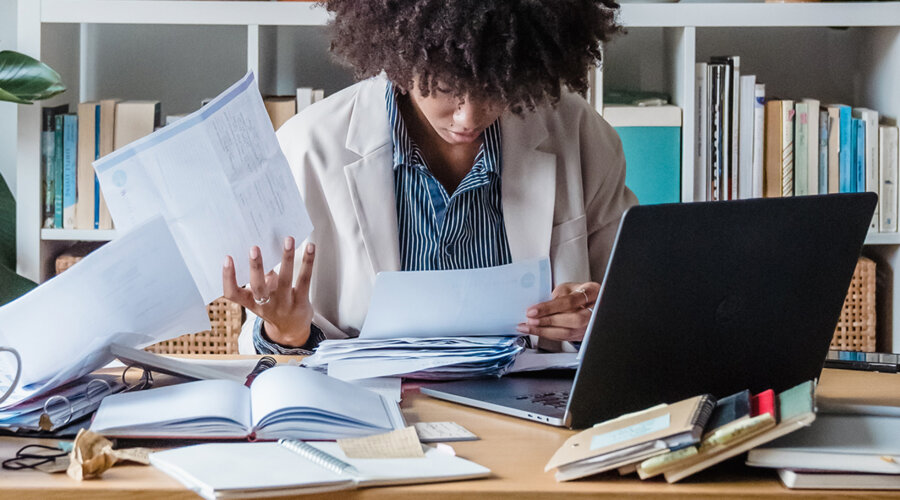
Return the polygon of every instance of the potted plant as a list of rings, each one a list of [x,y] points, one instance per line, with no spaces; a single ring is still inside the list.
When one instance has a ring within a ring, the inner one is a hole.
[[[13,51],[0,51],[0,100],[27,105],[32,105],[33,101],[47,99],[61,93],[66,89],[62,82],[59,74],[47,65],[29,56]],[[36,286],[36,284],[16,274],[16,232],[15,200],[5,181],[0,177],[0,304],[4,304],[20,296]]]

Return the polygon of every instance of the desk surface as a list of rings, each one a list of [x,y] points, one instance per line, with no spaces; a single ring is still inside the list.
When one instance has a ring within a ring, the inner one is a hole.
[[[544,465],[553,453],[573,432],[432,399],[413,391],[406,391],[402,407],[408,422],[427,421],[456,421],[482,438],[477,441],[452,443],[458,455],[490,468],[493,473],[491,478],[461,482],[360,489],[352,492],[340,492],[340,498],[386,499],[391,498],[467,499],[504,497],[517,499],[560,498],[615,498],[630,497],[653,498],[764,498],[787,497],[826,498],[897,497],[898,492],[789,490],[781,486],[773,470],[746,467],[737,459],[716,466],[671,486],[660,478],[641,482],[635,476],[619,477],[615,472],[569,483],[556,483],[552,473],[543,473]],[[21,500],[55,498],[70,500],[94,498],[164,498],[193,499],[197,497],[168,476],[148,466],[124,465],[108,470],[101,480],[76,482],[64,474],[49,475],[34,471],[0,471],[0,497]],[[824,370],[818,395],[823,398],[858,401],[864,398],[886,404],[900,405],[900,375],[836,370]],[[35,441],[13,438],[0,438],[0,460],[13,456],[17,448]],[[318,495],[303,498],[326,498]]]

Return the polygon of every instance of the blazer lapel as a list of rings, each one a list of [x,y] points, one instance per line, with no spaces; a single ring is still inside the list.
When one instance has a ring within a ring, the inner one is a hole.
[[[346,144],[347,149],[359,155],[360,159],[344,166],[351,199],[360,229],[366,251],[371,261],[374,273],[399,270],[400,266],[398,226],[394,191],[392,142],[384,97],[387,81],[382,77],[376,77],[362,85],[356,97],[350,119]]]
[[[510,113],[502,118],[501,126],[502,140],[502,155],[501,187],[503,212],[511,255],[514,261],[549,256],[555,202],[556,182],[556,155],[537,149],[549,135],[542,121],[538,119],[528,120]]]

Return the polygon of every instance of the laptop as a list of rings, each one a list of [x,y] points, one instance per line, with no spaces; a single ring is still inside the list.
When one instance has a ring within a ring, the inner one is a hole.
[[[671,403],[706,392],[720,398],[749,388],[754,394],[770,388],[778,392],[819,376],[878,199],[874,192],[784,198],[636,206],[623,214],[597,302],[579,353],[581,361],[573,376],[515,376],[428,384],[420,390],[430,396],[558,426],[581,428],[664,402]]]

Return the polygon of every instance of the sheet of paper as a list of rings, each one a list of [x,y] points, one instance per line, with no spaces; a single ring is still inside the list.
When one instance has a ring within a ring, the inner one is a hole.
[[[537,371],[555,369],[577,369],[579,364],[578,353],[574,352],[570,353],[566,352],[558,353],[541,353],[531,349],[526,349],[518,355],[510,371],[512,373],[518,372]]]
[[[338,439],[337,443],[348,458],[380,459],[393,458],[420,458],[425,456],[415,428],[410,426],[405,428],[377,435],[359,438],[343,439]]]
[[[510,356],[506,353],[500,353],[493,356],[482,357],[464,356],[449,356],[425,358],[419,358],[409,357],[405,359],[390,358],[380,359],[357,359],[333,361],[328,364],[328,375],[342,380],[352,380],[364,378],[399,376],[418,372],[429,369],[451,365],[471,364],[477,361],[482,363],[497,360],[503,360]]]
[[[402,379],[398,377],[378,377],[354,380],[354,385],[363,387],[380,394],[391,401],[400,403],[402,399]]]
[[[249,282],[248,254],[252,245],[259,245],[267,272],[281,262],[284,237],[292,236],[299,242],[307,238],[312,226],[287,162],[280,148],[252,73],[248,75],[198,111],[97,161],[94,165],[110,212],[118,229],[125,231],[159,213],[164,216],[203,298],[208,303],[222,295],[221,265],[226,255],[234,256],[238,284]]]
[[[383,272],[378,274],[366,318],[359,337],[365,339],[380,338],[495,335],[519,335],[515,327],[526,319],[525,313],[529,307],[550,299],[551,281],[549,259],[543,258],[490,268],[445,271]]]
[[[14,347],[22,357],[22,378],[14,396],[4,402],[0,408],[7,407],[27,397],[84,375],[104,365],[113,359],[106,346],[113,342],[142,347],[187,333],[209,330],[210,326],[205,306],[164,221],[157,217],[137,227],[95,251],[64,273],[46,282],[28,294],[0,308],[0,344]],[[0,395],[5,390],[3,384],[9,380],[0,375]],[[15,367],[0,366],[0,373],[6,374]]]

